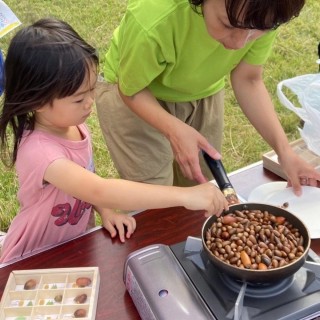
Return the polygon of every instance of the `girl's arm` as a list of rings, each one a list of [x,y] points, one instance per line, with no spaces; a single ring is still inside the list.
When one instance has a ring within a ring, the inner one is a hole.
[[[104,179],[67,159],[57,159],[48,166],[44,176],[44,180],[65,192],[79,199],[101,208],[106,208],[128,210],[139,210],[180,206],[193,210],[205,210],[207,215],[216,214],[220,214],[224,209],[228,209],[228,204],[221,191],[210,182],[193,187],[185,188],[153,185],[135,182],[119,179]]]

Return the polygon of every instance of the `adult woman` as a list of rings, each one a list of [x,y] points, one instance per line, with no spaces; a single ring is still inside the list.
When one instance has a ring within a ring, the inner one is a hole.
[[[286,136],[278,120],[262,78],[264,64],[269,56],[276,33],[274,29],[298,15],[304,5],[304,0],[255,0],[189,0],[166,0],[161,2],[145,0],[130,0],[126,13],[119,27],[115,32],[106,59],[104,73],[107,83],[100,83],[96,99],[101,127],[116,167],[122,177],[131,180],[153,183],[184,185],[204,182],[209,176],[205,165],[200,166],[199,152],[201,148],[214,158],[220,158],[223,123],[223,114],[224,82],[225,76],[230,75],[233,90],[241,108],[255,128],[277,153],[281,164],[297,194],[301,193],[301,179],[307,179],[307,184],[316,185],[320,175],[294,153],[290,147]]]

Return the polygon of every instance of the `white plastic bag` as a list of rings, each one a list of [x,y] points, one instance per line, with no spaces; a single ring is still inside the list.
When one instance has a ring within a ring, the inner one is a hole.
[[[277,87],[277,94],[282,104],[290,110],[296,113],[304,122],[303,130],[299,128],[301,137],[305,142],[308,148],[319,156],[320,156],[320,73],[316,74],[309,74],[281,81]],[[300,106],[295,106],[286,96],[283,91],[283,87],[287,87],[297,96]]]

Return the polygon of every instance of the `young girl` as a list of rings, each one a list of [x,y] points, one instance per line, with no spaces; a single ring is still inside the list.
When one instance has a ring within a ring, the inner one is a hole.
[[[112,238],[118,233],[121,241],[125,242],[125,237],[130,238],[136,227],[134,218],[125,214],[116,213],[111,209],[134,210],[178,206],[182,206],[194,210],[205,210],[207,216],[211,214],[219,214],[228,207],[227,201],[219,190],[210,182],[195,187],[185,188],[150,185],[118,179],[104,179],[94,174],[94,167],[91,142],[88,129],[84,123],[92,111],[97,77],[98,57],[94,48],[87,44],[67,23],[53,19],[43,19],[21,30],[15,35],[9,47],[5,63],[5,79],[4,102],[0,117],[0,137],[2,153],[2,159],[7,165],[16,166],[19,182],[18,199],[20,203],[20,212],[13,220],[4,240],[0,262],[6,262],[36,250],[68,240],[81,234],[87,229],[92,209],[96,210],[101,216],[103,226],[109,231]],[[13,139],[8,135],[13,133]],[[8,153],[10,158],[5,158]]]

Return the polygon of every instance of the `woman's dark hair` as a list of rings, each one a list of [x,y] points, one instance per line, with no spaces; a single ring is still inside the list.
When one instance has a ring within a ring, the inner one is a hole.
[[[5,61],[5,80],[3,106],[0,116],[0,129],[1,159],[7,166],[13,166],[16,160],[18,147],[25,129],[33,131],[35,123],[34,111],[48,103],[52,103],[54,99],[67,97],[76,92],[83,82],[91,67],[97,68],[99,60],[96,50],[84,41],[70,25],[60,20],[48,18],[39,20],[33,24],[18,31],[10,43]],[[8,132],[12,128],[13,141],[9,140]]]
[[[305,0],[225,0],[227,14],[231,25],[236,28],[266,30],[275,29],[282,24],[286,23],[295,17],[297,17],[305,4]],[[205,0],[188,0],[196,12],[201,13],[201,7]]]

